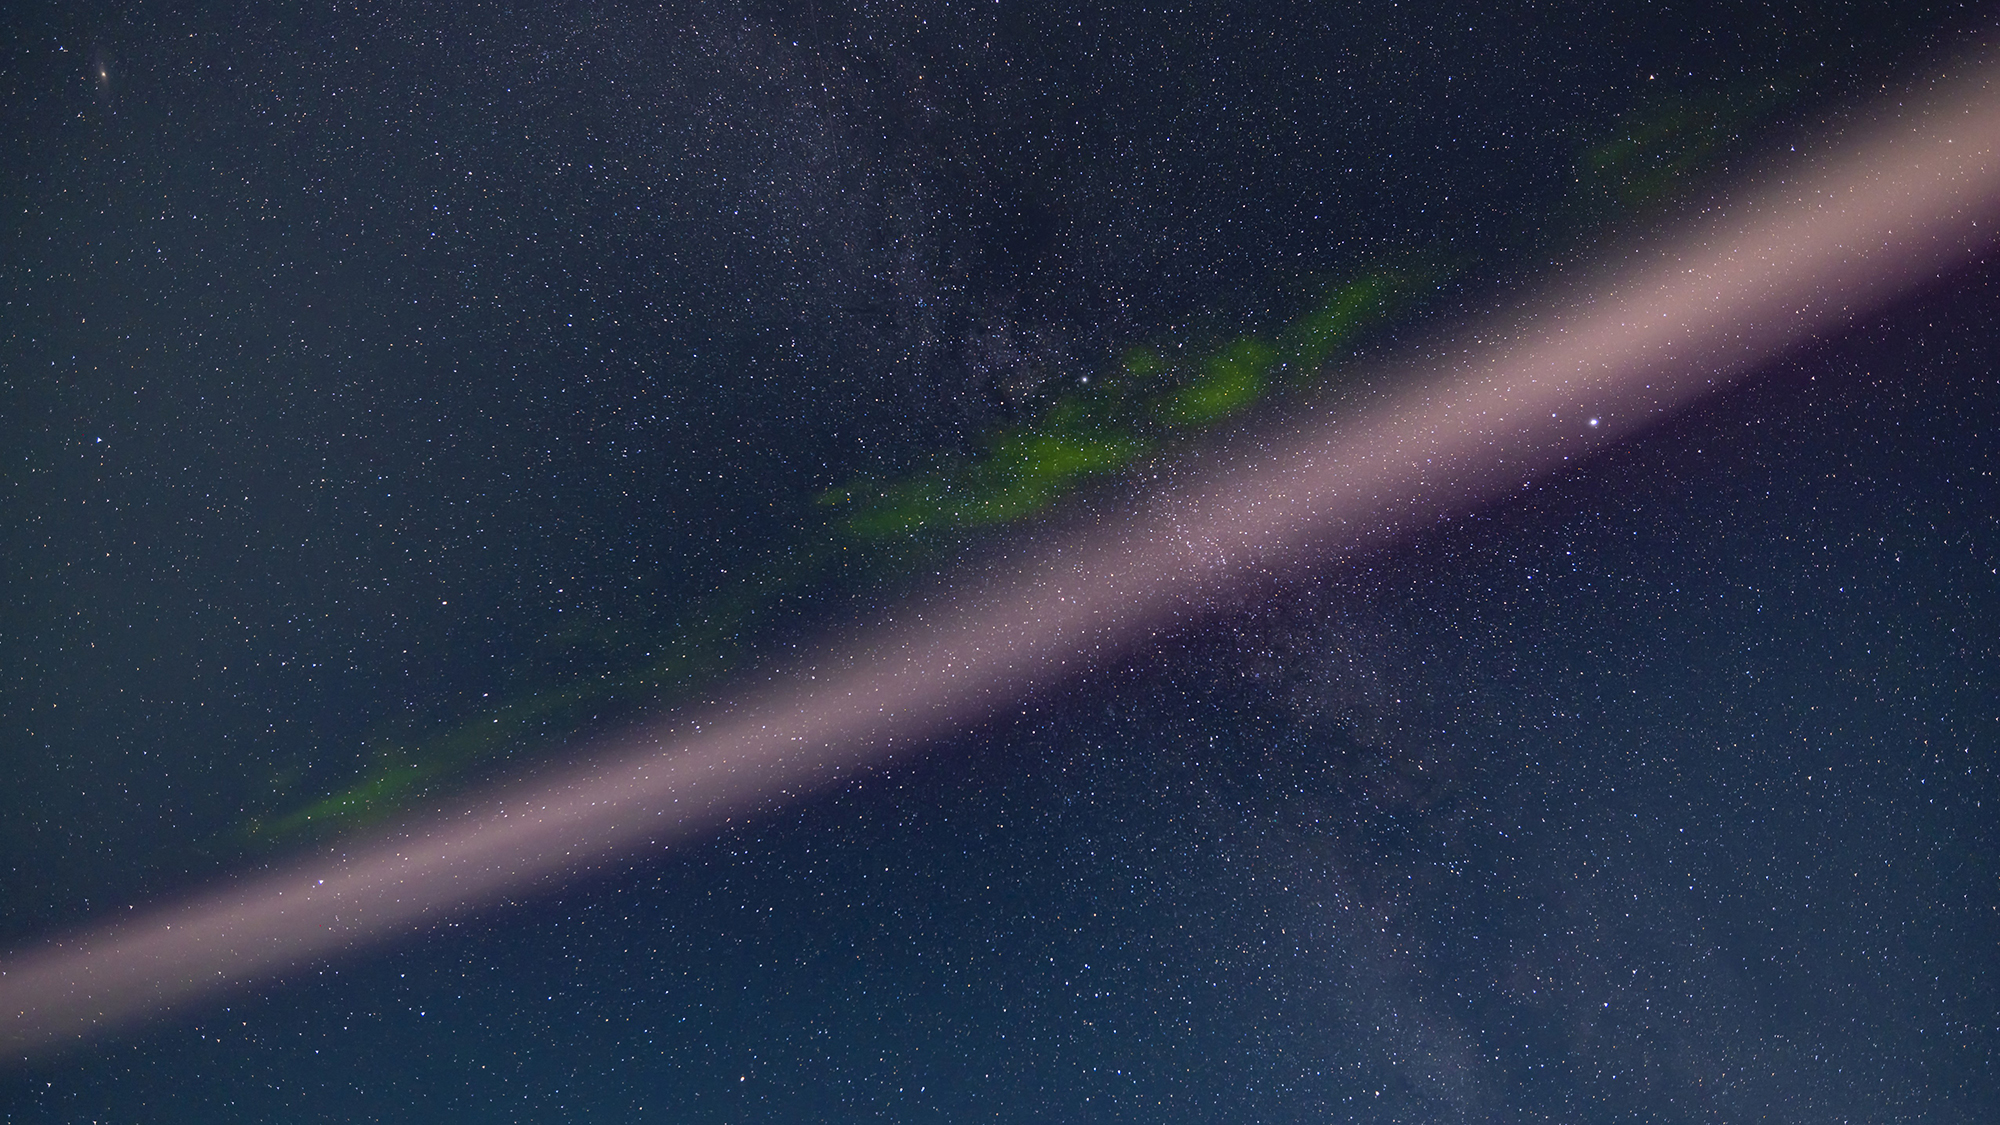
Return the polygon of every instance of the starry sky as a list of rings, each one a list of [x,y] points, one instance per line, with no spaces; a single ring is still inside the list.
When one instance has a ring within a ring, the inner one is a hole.
[[[1005,542],[1013,526],[886,545],[843,540],[829,491],[968,461],[1144,348],[1196,351],[1287,324],[1329,286],[1390,266],[1417,280],[1329,366],[1367,364],[1693,213],[1734,177],[1976,38],[1988,17],[1952,4],[1063,5],[983,0],[949,4],[18,4],[6,14],[0,276],[0,568],[0,947],[13,948],[317,848],[356,828],[301,814],[415,762],[397,810],[577,754],[634,709],[700,698]],[[1738,388],[1527,492],[1276,591],[1217,603],[1186,629],[839,789],[685,845],[240,992],[57,1058],[0,1068],[0,1119],[11,1121],[1993,1121],[2000,1108],[2000,704],[2000,264],[1986,264],[1791,353]],[[462,731],[504,719],[507,738],[466,751]]]

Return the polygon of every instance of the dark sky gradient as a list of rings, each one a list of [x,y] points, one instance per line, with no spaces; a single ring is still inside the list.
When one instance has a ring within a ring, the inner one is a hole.
[[[7,15],[0,409],[7,458],[0,617],[0,938],[11,947],[264,861],[239,826],[350,784],[382,729],[425,731],[617,662],[658,637],[679,605],[812,531],[814,493],[863,472],[898,473],[1034,409],[1133,343],[1269,327],[1320,280],[1404,254],[1451,261],[1456,272],[1376,346],[1411,338],[1699,200],[1623,211],[1585,175],[1592,145],[1775,82],[1792,92],[1725,128],[1702,167],[1720,177],[1944,51],[1976,20],[1953,7],[1324,6],[1153,10],[1005,4],[852,8],[42,6]],[[1999,275],[1986,266],[1787,358],[1747,385],[1524,496],[1211,623],[843,791],[717,838],[0,1078],[5,1120],[1987,1121],[1999,1116],[2000,798],[2000,491]],[[796,612],[838,621],[870,605],[831,591]],[[557,728],[519,760],[563,751]]]

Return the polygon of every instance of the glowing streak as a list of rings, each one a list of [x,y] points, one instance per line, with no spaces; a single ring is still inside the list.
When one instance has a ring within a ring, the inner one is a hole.
[[[1515,330],[1477,337],[1357,419],[1297,425],[1200,482],[1157,494],[1134,519],[1053,546],[980,594],[916,605],[836,658],[777,679],[736,707],[636,735],[574,772],[472,800],[466,811],[429,820],[121,923],[59,939],[0,963],[0,1036],[15,1055],[49,1047],[487,902],[548,885],[589,866],[710,829],[729,818],[803,793],[891,751],[985,716],[1027,687],[1116,648],[1129,647],[1231,581],[1303,565],[1492,497],[1682,406],[1812,333],[1910,290],[1984,251],[2000,207],[2000,73],[1987,69],[1957,83],[1805,174],[1767,186],[1690,236],[1518,319]]]

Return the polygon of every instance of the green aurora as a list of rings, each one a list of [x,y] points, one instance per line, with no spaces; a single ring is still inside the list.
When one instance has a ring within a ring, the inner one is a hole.
[[[365,740],[371,762],[360,778],[324,798],[244,820],[233,846],[256,849],[330,835],[380,821],[440,786],[457,785],[481,767],[574,733],[601,716],[684,700],[741,665],[748,643],[788,594],[816,589],[841,574],[890,574],[945,552],[979,529],[1031,520],[1093,479],[1114,479],[1141,458],[1251,409],[1280,389],[1309,392],[1340,378],[1342,354],[1453,274],[1459,266],[1381,266],[1326,286],[1321,297],[1272,335],[1242,334],[1200,347],[1145,345],[1129,348],[1114,365],[1049,403],[1032,420],[991,432],[972,455],[941,455],[901,479],[855,479],[813,499],[826,524],[801,536],[777,563],[683,609],[674,627],[652,636],[573,637],[569,643],[614,649],[596,672],[487,706],[455,725],[383,729]],[[1609,134],[1581,147],[1566,225],[1569,235],[1669,203],[1713,171],[1780,107],[1796,99],[1801,84],[1769,82],[1699,98],[1662,97],[1619,117]]]
[[[1336,353],[1431,279],[1424,272],[1383,270],[1337,286],[1273,338],[1244,335],[1182,357],[1163,358],[1164,348],[1133,347],[1113,369],[1049,404],[1034,420],[989,434],[978,456],[941,457],[915,475],[884,482],[860,479],[819,495],[815,504],[832,516],[820,535],[794,544],[783,563],[689,607],[672,637],[619,667],[508,700],[454,726],[419,734],[386,731],[368,739],[373,764],[358,782],[303,807],[245,822],[239,834],[243,843],[273,843],[366,825],[392,814],[412,799],[483,764],[641,702],[672,703],[738,666],[746,638],[784,594],[817,585],[857,554],[864,569],[890,570],[949,548],[963,532],[1033,519],[1093,478],[1112,476],[1181,435],[1245,411],[1280,385],[1311,387]],[[623,638],[577,636],[572,644],[595,640],[617,647]]]

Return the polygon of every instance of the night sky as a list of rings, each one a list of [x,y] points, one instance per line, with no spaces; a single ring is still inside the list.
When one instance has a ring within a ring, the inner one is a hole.
[[[860,482],[943,480],[1088,396],[1140,348],[1190,356],[1281,331],[1333,285],[1394,273],[1394,300],[1340,343],[1325,378],[1418,343],[1699,211],[1724,186],[1978,38],[1991,17],[1956,5],[1243,4],[1155,8],[971,1],[953,4],[16,4],[2,18],[0,272],[0,947],[11,949],[281,860],[492,779],[587,754],[592,735],[647,708],[708,699],[1064,512],[890,537],[857,535],[833,499]],[[212,1001],[49,1060],[0,1064],[0,1121],[1989,1122],[2000,1115],[2000,264],[1988,262],[1791,353],[1728,393],[1528,491],[1273,592],[1218,601],[1181,631],[882,770],[722,833]],[[1105,511],[1140,469],[1080,481]],[[1164,450],[1202,439],[1152,415],[1145,435]]]

